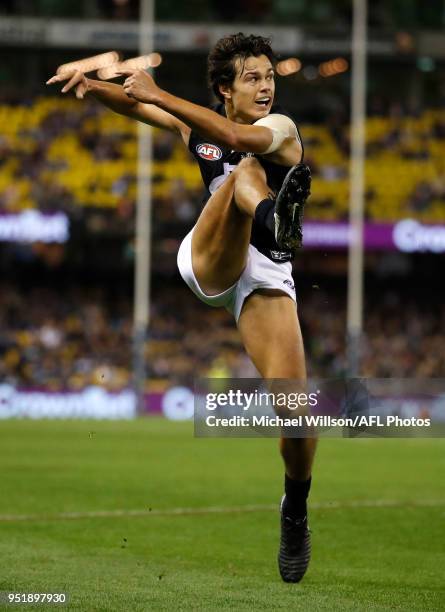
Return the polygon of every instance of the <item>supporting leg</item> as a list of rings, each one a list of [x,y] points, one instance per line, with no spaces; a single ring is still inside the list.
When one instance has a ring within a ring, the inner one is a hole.
[[[303,387],[306,382],[306,373],[303,342],[295,305],[289,297],[283,294],[273,293],[254,292],[245,302],[239,321],[239,327],[246,350],[263,378],[268,379],[290,379],[296,381]],[[294,480],[305,481],[310,478],[316,447],[316,438],[289,438],[281,437],[280,448],[287,476]]]
[[[306,375],[303,344],[295,305],[290,298],[276,292],[255,292],[246,301],[239,320],[239,328],[247,350],[262,376],[267,379],[282,378],[295,379],[297,388],[305,383]],[[280,447],[285,466],[285,494],[281,507],[281,532],[278,559],[278,567],[283,581],[294,583],[301,581],[307,570],[311,554],[311,538],[308,526],[306,501],[311,483],[310,479],[316,444],[316,439],[294,439],[282,437],[280,441]]]

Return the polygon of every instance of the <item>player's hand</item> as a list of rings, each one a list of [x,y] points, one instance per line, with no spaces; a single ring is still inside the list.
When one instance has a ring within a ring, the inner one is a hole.
[[[128,69],[117,73],[127,77],[123,85],[123,89],[128,96],[144,103],[156,104],[159,99],[161,91],[149,73],[141,69],[134,70]]]
[[[88,80],[82,72],[78,70],[73,70],[54,75],[45,83],[48,85],[64,81],[68,81],[61,90],[62,93],[66,93],[74,88],[75,88],[75,94],[78,99],[83,99],[85,95],[89,90],[89,84]]]

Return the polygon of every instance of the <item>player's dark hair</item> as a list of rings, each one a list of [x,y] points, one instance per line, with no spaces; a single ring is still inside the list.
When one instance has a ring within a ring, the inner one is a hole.
[[[274,66],[276,62],[276,57],[271,47],[271,43],[270,39],[259,36],[251,35],[246,36],[242,32],[227,36],[220,39],[209,54],[207,62],[207,72],[209,85],[216,96],[221,102],[225,100],[219,90],[219,85],[228,85],[232,84],[236,76],[235,60],[239,59],[244,62],[248,57],[266,55]]]

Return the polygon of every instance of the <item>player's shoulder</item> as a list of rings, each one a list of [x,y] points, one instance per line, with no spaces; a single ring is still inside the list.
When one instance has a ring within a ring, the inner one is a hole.
[[[271,108],[269,115],[273,114],[282,115],[288,117],[292,122],[296,124],[296,121],[292,114],[286,109],[280,105],[278,104],[274,104]]]

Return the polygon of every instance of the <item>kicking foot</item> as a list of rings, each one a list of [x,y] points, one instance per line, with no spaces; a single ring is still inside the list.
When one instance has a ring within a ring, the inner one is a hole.
[[[310,168],[306,165],[301,163],[292,167],[289,171],[284,180],[281,188],[276,198],[274,218],[275,222],[275,238],[278,246],[284,250],[288,250],[293,251],[298,248],[302,248],[303,238],[302,230],[304,207],[305,203],[310,194],[311,178]]]

